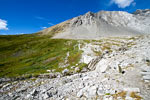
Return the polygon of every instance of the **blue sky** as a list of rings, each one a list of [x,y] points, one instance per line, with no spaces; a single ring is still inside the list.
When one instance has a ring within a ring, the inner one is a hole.
[[[64,21],[83,14],[89,11],[96,12],[101,11],[99,10],[118,11],[122,11],[133,12],[137,9],[150,9],[150,0],[0,0],[0,34],[17,34],[32,33],[37,32],[47,27],[49,27]]]

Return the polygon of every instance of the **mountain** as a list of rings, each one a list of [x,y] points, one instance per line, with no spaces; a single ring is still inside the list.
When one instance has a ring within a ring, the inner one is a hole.
[[[149,32],[150,14],[150,10],[146,9],[147,10],[138,10],[131,14],[126,12],[116,11],[103,11],[96,13],[89,12],[84,15],[74,18],[64,22],[41,31],[36,34],[8,35],[0,35],[0,100],[150,100],[150,36]],[[70,38],[68,39],[57,39],[59,38]]]
[[[150,51],[150,35],[143,35],[131,37],[130,36],[124,37],[104,37],[98,40],[84,40],[80,39],[76,40],[56,39],[51,39],[48,35],[40,36],[35,34],[31,35],[4,36],[0,36],[0,96],[0,100],[61,100],[150,100]]]
[[[124,36],[129,35],[146,34],[150,33],[150,9],[147,9],[143,10],[138,10],[133,13],[131,13],[120,11],[102,11],[95,13],[89,12],[85,14],[71,19],[59,24],[43,30],[39,32],[45,35],[46,34],[54,35],[53,36],[53,38],[60,38],[79,39],[95,39],[99,38],[103,36]]]

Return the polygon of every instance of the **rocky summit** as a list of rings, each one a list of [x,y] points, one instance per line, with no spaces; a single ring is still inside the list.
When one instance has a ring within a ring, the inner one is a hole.
[[[1,55],[0,64],[0,100],[150,100],[150,9],[144,10],[138,10],[131,14],[126,12],[118,11],[101,11],[97,13],[88,12],[84,15],[79,16],[64,22],[41,31],[37,33],[28,35],[6,36],[0,36],[0,57]]]
[[[120,11],[102,11],[95,13],[89,12],[85,14],[71,19],[59,24],[41,31],[40,33],[45,34],[52,34],[53,36],[53,38],[59,38],[78,39],[98,39],[103,36],[125,36],[130,35],[145,34],[149,34],[150,32],[150,10],[148,9],[144,10],[138,10],[133,13],[131,13]]]

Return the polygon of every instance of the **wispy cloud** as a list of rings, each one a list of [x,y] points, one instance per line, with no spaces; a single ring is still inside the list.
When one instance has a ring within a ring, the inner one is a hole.
[[[0,35],[22,35],[27,33],[12,33],[14,34],[10,33],[0,33]]]
[[[133,1],[132,6],[136,6],[136,2],[134,2]]]
[[[24,33],[15,33],[18,35],[22,35],[26,33]]]
[[[48,24],[52,26],[54,25],[56,25],[50,22]]]
[[[46,29],[48,27],[41,27],[41,29]]]
[[[45,21],[44,22],[45,24],[45,22],[49,25],[51,26],[45,27],[39,27],[42,29],[48,28],[49,27],[55,25],[54,23],[50,22],[50,20],[44,17],[36,16],[35,18],[39,20]]]
[[[131,4],[135,6],[137,4],[133,1],[135,0],[111,0],[111,4],[113,4],[113,3],[117,5],[118,5],[119,8],[125,8],[131,5]]]
[[[0,30],[8,30],[7,25],[7,21],[5,20],[0,19]]]
[[[43,17],[37,16],[34,18],[41,20],[50,21],[48,19]]]

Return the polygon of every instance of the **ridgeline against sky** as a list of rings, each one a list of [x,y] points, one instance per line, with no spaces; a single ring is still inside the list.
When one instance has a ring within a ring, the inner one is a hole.
[[[149,9],[150,0],[102,0],[0,0],[0,35],[15,34],[33,33],[54,25],[64,21],[80,15],[84,14],[89,11],[96,12],[101,11],[99,10],[118,11],[126,11],[131,13],[135,11],[137,9]]]

